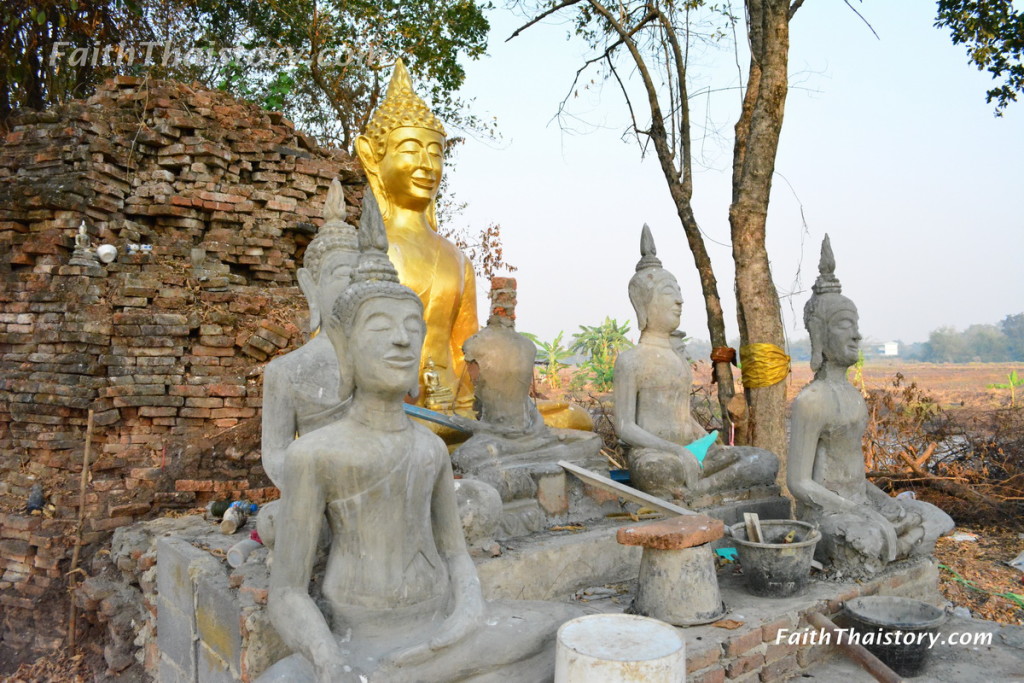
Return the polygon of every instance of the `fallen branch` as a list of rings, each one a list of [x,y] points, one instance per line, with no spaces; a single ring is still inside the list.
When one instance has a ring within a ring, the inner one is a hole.
[[[958,498],[974,503],[980,503],[998,509],[1001,503],[990,497],[982,494],[962,484],[935,476],[926,471],[904,452],[897,454],[921,480],[930,487]]]

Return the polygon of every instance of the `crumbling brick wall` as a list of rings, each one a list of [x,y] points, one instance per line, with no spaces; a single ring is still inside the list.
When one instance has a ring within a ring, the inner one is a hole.
[[[319,224],[326,191],[335,176],[342,181],[351,211],[360,203],[364,180],[356,162],[342,152],[321,149],[283,117],[198,86],[120,77],[105,83],[92,98],[15,119],[0,152],[0,438],[0,650],[25,655],[58,645],[63,634],[59,609],[45,625],[36,612],[47,599],[57,599],[79,510],[79,484],[88,410],[94,410],[91,478],[83,504],[85,544],[104,542],[110,531],[167,506],[193,506],[215,497],[238,495],[260,500],[275,494],[258,463],[262,363],[306,341],[305,306],[294,277],[303,250]],[[117,245],[120,257],[108,266],[69,266],[77,228],[84,218],[92,243]],[[32,516],[24,510],[35,484],[41,484],[50,507]]]

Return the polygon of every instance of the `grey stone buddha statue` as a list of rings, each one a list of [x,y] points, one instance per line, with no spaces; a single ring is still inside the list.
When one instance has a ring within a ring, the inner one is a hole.
[[[828,236],[823,240],[818,277],[804,311],[804,322],[810,336],[814,378],[799,394],[792,405],[787,483],[796,503],[797,518],[819,524],[822,537],[816,548],[817,559],[842,571],[847,577],[864,578],[876,573],[893,560],[932,553],[937,537],[951,531],[955,523],[940,509],[922,501],[892,498],[867,480],[861,443],[869,414],[860,391],[847,381],[847,369],[857,362],[860,338],[857,307],[842,293]]]
[[[661,266],[649,227],[644,225],[641,238],[641,258],[629,283],[629,297],[636,313],[641,335],[637,345],[620,353],[614,368],[615,425],[619,438],[631,447],[628,456],[632,483],[636,488],[665,499],[689,499],[711,494],[773,484],[778,467],[778,457],[765,450],[749,447],[712,445],[702,464],[686,446],[708,435],[692,415],[690,399],[693,373],[673,334],[679,326],[683,299],[676,278]]]
[[[340,379],[335,351],[324,334],[316,334],[321,326],[322,314],[330,311],[339,295],[348,287],[359,256],[357,230],[345,221],[346,214],[341,184],[334,180],[328,193],[324,209],[325,222],[306,249],[303,265],[298,271],[297,277],[309,308],[309,327],[314,336],[300,348],[271,360],[264,372],[264,407],[262,421],[262,461],[270,478],[280,489],[285,451],[295,438],[331,422],[340,415],[340,404],[348,397],[339,395]]]
[[[339,297],[323,324],[344,378],[351,378],[351,397],[338,420],[302,436],[288,446],[281,473],[284,488],[268,604],[271,621],[294,654],[269,668],[260,681],[375,681],[546,680],[553,674],[555,629],[578,612],[570,605],[535,602],[488,603],[483,599],[479,579],[466,548],[457,509],[453,475],[447,448],[440,438],[405,415],[402,401],[419,386],[419,364],[425,332],[422,302],[413,291],[401,285],[387,255],[387,242],[380,214],[374,211],[369,224],[363,222],[359,236],[363,253],[352,285]],[[324,517],[333,535],[317,601],[309,594],[317,540]]]
[[[343,401],[348,398],[351,388],[341,381],[336,353],[326,335],[318,334],[323,312],[330,311],[336,299],[349,284],[359,256],[357,229],[346,222],[345,204],[341,184],[334,179],[324,205],[324,223],[306,249],[303,265],[296,274],[309,308],[309,327],[314,336],[300,348],[270,360],[264,371],[264,393],[262,417],[262,462],[269,479],[284,493],[283,481],[284,461],[287,448],[297,438],[339,418]],[[271,547],[275,538],[273,520],[279,508],[277,501],[262,507],[257,521],[261,539]]]

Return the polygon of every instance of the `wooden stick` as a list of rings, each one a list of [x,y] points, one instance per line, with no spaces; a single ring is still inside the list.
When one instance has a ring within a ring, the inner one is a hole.
[[[83,461],[80,488],[79,504],[75,543],[68,577],[68,589],[71,602],[69,614],[68,633],[69,648],[73,654],[76,648],[77,610],[74,593],[74,588],[77,581],[77,568],[82,542],[82,532],[84,524],[84,509],[86,492],[88,480],[90,453],[94,421],[94,409],[89,409],[88,413],[85,445],[83,453]]]
[[[566,461],[559,461],[557,464],[584,482],[615,494],[623,498],[648,506],[665,514],[672,515],[692,515],[696,513],[664,500],[650,495],[573,464]]]
[[[747,535],[747,540],[754,543],[764,543],[763,536],[759,521],[759,517],[757,513],[745,512],[743,514]]]
[[[900,683],[903,679],[874,655],[860,644],[850,642],[842,637],[848,633],[839,629],[828,617],[816,612],[812,612],[806,615],[807,621],[814,626],[831,633],[836,636],[837,644],[844,654],[858,664],[877,680],[883,683]]]

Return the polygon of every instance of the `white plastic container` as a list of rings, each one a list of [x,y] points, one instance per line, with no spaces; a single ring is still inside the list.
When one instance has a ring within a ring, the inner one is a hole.
[[[567,622],[560,627],[557,636],[555,683],[684,683],[686,675],[684,640],[675,627],[652,618],[620,614],[597,614],[581,617]]]

